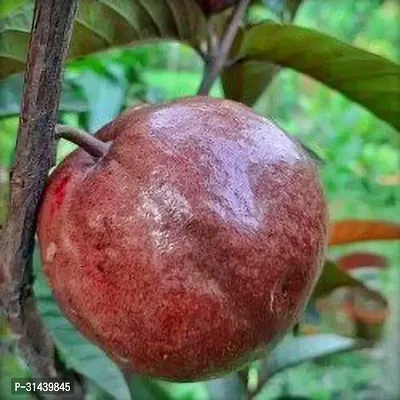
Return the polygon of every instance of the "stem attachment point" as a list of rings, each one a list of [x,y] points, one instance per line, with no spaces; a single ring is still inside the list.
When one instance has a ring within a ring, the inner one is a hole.
[[[62,138],[71,142],[77,145],[86,151],[87,153],[96,158],[102,157],[106,154],[110,147],[110,143],[103,142],[94,136],[85,131],[81,129],[68,126],[64,125],[56,125],[55,130],[57,138]]]

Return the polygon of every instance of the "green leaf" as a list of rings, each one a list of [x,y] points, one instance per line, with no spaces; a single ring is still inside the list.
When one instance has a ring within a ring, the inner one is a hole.
[[[345,271],[341,269],[334,263],[330,261],[326,261],[323,268],[322,272],[314,289],[312,297],[316,298],[322,296],[327,295],[337,288],[342,287],[365,287],[363,282],[353,277]]]
[[[243,398],[245,391],[244,385],[235,372],[225,377],[212,380],[206,382],[206,386],[210,396],[210,400],[240,400]]]
[[[263,61],[251,60],[240,60],[230,66],[225,68],[221,76],[222,84],[226,98],[240,102],[252,107],[257,101],[272,82],[275,77],[279,72],[281,68],[275,64]],[[285,2],[270,4],[267,7],[275,8],[277,5],[281,11],[277,13],[292,22],[303,0],[289,0]],[[230,57],[233,59],[237,58],[245,33],[244,29],[240,28],[232,47]]]
[[[280,70],[278,66],[266,62],[250,60],[238,62],[225,69],[221,77],[224,91],[225,97],[245,104],[251,107],[259,98],[270,83]]]
[[[198,47],[200,42],[205,36],[206,29],[205,17],[196,0],[81,0],[75,20],[73,35],[70,47],[69,58],[74,58],[118,46],[136,45],[141,42],[158,39],[175,40],[188,43],[194,47]],[[2,67],[0,71],[0,79],[24,69],[33,15],[33,4],[31,3],[17,9],[15,13],[10,14],[0,20],[0,63]]]
[[[17,10],[18,8],[27,3],[31,0],[14,0],[12,1],[1,1],[0,4],[0,18],[3,18],[11,14]]]
[[[149,400],[172,400],[167,391],[163,389],[162,385],[158,382],[151,379],[141,378],[137,376],[133,376],[129,382],[130,392],[131,390],[132,399]]]
[[[124,66],[115,64],[108,67],[109,75],[100,75],[89,70],[80,74],[75,81],[77,85],[81,87],[85,93],[88,103],[88,119],[86,129],[90,132],[95,132],[105,124],[115,118],[121,111],[125,102],[128,85],[125,75]]]
[[[0,319],[0,398],[5,400],[10,399],[10,389],[12,386],[12,380],[17,377],[22,378],[30,378],[30,372],[26,364],[22,362],[19,353],[16,348],[16,342],[15,338],[12,338],[10,334],[5,320],[5,316],[1,316]],[[21,396],[12,397],[12,399],[17,398],[20,400],[32,400],[30,393],[21,393]]]
[[[21,98],[23,87],[24,79],[22,74],[16,74],[0,81],[0,117],[7,117],[21,114],[20,113]],[[60,111],[75,112],[86,112],[88,108],[86,100],[82,97],[77,89],[68,82],[64,81],[60,106]]]
[[[384,58],[347,44],[339,40],[314,30],[292,25],[284,25],[268,22],[250,27],[244,35],[239,53],[239,57],[243,60],[265,61],[284,67],[288,67],[310,76],[315,79],[340,92],[351,99],[366,107],[377,116],[400,130],[400,66],[395,63]]]
[[[38,251],[36,251],[34,257],[35,272],[36,278],[34,288],[37,298],[38,306],[40,313],[56,344],[57,348],[63,356],[68,366],[74,369],[90,379],[107,393],[117,400],[130,400],[131,398],[127,384],[121,371],[106,355],[103,351],[83,337],[63,315],[54,299],[41,270]]]
[[[342,352],[354,350],[366,346],[365,342],[348,338],[333,334],[317,334],[317,335],[298,337],[288,336],[275,348],[263,362],[262,368],[263,372],[266,376],[270,377],[283,370],[297,365],[301,363],[306,362],[325,357]]]
[[[253,106],[279,71],[280,67],[270,63],[262,61],[248,60],[239,60],[239,61],[227,67],[225,67],[221,75],[221,81],[225,97],[232,100],[240,102],[249,106]],[[236,36],[230,51],[230,59],[237,59],[245,33],[244,29],[240,28]],[[229,21],[223,21],[226,23]]]

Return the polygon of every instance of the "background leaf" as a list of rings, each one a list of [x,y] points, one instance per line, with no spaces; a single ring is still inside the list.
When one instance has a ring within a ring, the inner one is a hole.
[[[86,122],[86,129],[90,132],[95,132],[106,123],[115,118],[121,111],[125,103],[127,88],[128,90],[128,82],[125,76],[125,69],[120,65],[110,65],[107,69],[108,75],[100,75],[89,70],[81,74],[75,81],[83,90],[88,100],[88,118]]]
[[[123,375],[117,366],[107,357],[105,353],[96,346],[88,341],[63,315],[54,299],[41,270],[39,252],[35,251],[34,262],[35,260],[35,272],[36,278],[34,288],[37,298],[37,302],[40,313],[56,344],[58,349],[65,359],[67,366],[74,369],[84,375],[95,383],[106,392],[118,400],[127,400],[131,399],[128,387],[126,383]]]
[[[17,9],[23,5],[30,2],[30,0],[15,0],[11,1],[1,1],[0,4],[0,18],[3,18],[13,13]]]
[[[199,6],[195,0],[121,0],[117,2],[110,0],[81,0],[75,20],[73,35],[68,56],[74,58],[107,49],[114,46],[125,46],[156,39],[178,40],[182,42],[189,43],[196,49],[205,34],[205,17]],[[0,80],[12,73],[22,71],[25,63],[33,13],[33,6],[32,2],[19,8],[13,13],[9,14],[0,20],[0,63],[2,67],[0,71]]]
[[[363,342],[333,334],[318,334],[304,337],[297,337],[289,336],[282,341],[270,354],[263,363],[262,369],[267,376],[272,376],[282,370],[302,363],[346,351],[354,350],[365,346],[365,343]]]
[[[225,69],[221,77],[225,97],[245,104],[251,107],[258,99],[280,70],[278,66],[266,62],[256,61],[241,61]]]
[[[358,280],[354,278],[346,272],[338,268],[333,262],[327,261],[324,265],[323,269],[315,288],[312,296],[316,298],[326,295],[330,293],[337,288],[342,287],[351,287],[364,286],[363,282]]]
[[[248,60],[239,60],[238,62],[224,69],[221,78],[225,97],[245,104],[252,107],[272,82],[281,69],[280,67],[272,63],[262,61]],[[303,0],[289,0],[287,1],[272,1],[267,7],[273,9],[281,19],[292,23]],[[231,51],[231,58],[233,59],[237,57],[241,47],[245,32],[244,28],[240,28]]]
[[[22,74],[15,74],[3,80],[0,80],[0,117],[7,117],[20,114],[21,97],[23,88],[24,79]],[[88,106],[85,98],[80,93],[78,89],[70,84],[68,81],[64,80],[64,81],[60,106],[60,111],[75,112],[79,113],[88,111]]]
[[[399,65],[382,57],[352,46],[337,39],[314,30],[292,25],[284,25],[268,22],[249,28],[244,35],[239,55],[243,60],[254,60],[271,62],[281,66],[295,69],[314,78],[347,96],[351,99],[365,106],[376,115],[400,130],[400,69]]]
[[[350,219],[348,220],[344,220],[331,223],[329,235],[329,246],[347,244],[357,242],[383,240],[393,240],[400,239],[400,225],[386,221],[372,220],[354,220]]]
[[[140,378],[137,376],[132,376],[129,382],[129,386],[132,396],[133,400],[137,399],[144,400],[171,400],[172,398],[167,391],[162,388],[158,383],[158,382],[153,380],[144,378]]]
[[[241,381],[236,373],[234,373],[225,377],[212,380],[206,382],[207,389],[210,396],[210,400],[241,400],[245,393],[245,389],[242,381]]]
[[[338,268],[336,264],[330,261],[326,261],[322,272],[312,294],[312,298],[316,298],[324,296],[329,294],[336,289],[340,287],[356,287],[360,288],[366,292],[370,297],[375,298],[381,302],[387,303],[385,298],[378,292],[366,286],[363,281],[355,278],[342,269]]]

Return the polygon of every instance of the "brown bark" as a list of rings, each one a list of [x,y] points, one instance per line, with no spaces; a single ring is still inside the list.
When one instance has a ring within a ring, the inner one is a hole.
[[[2,230],[0,246],[0,297],[2,309],[8,320],[10,328],[17,341],[21,354],[31,369],[34,376],[45,378],[53,377],[62,378],[68,377],[75,380],[75,399],[82,398],[82,388],[78,379],[63,368],[57,360],[55,347],[42,322],[35,304],[32,288],[33,277],[32,268],[32,257],[36,227],[37,211],[48,173],[54,161],[54,129],[57,119],[61,88],[63,63],[66,57],[71,36],[74,16],[77,8],[77,0],[36,0],[34,14],[20,121],[14,162],[10,178],[10,198],[7,222]]]

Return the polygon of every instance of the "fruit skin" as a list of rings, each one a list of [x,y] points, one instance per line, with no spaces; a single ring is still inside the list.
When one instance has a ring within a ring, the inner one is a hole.
[[[206,14],[212,14],[217,13],[229,7],[234,5],[238,0],[197,0],[197,2]]]
[[[276,126],[239,103],[204,97],[194,97],[128,111],[99,131],[98,138],[113,142],[106,155],[96,160],[81,149],[71,154],[50,177],[40,209],[38,234],[44,270],[60,305],[70,320],[90,339],[96,342],[124,368],[150,377],[178,381],[200,380],[215,377],[239,368],[271,347],[298,320],[321,269],[326,241],[327,220],[326,207],[315,165],[297,144]]]

